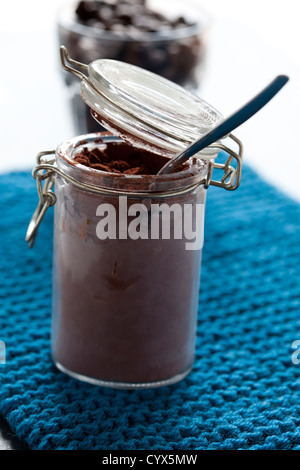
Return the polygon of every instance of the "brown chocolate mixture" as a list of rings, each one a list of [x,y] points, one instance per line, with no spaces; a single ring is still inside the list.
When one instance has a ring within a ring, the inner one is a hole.
[[[134,175],[155,175],[166,162],[166,158],[160,156],[145,150],[141,150],[126,143],[111,143],[107,146],[95,147],[91,149],[84,147],[79,153],[75,155],[74,160],[78,163],[94,169],[112,173]],[[177,167],[176,172],[182,171],[188,169],[189,165],[186,163]]]
[[[189,370],[193,363],[197,319],[201,250],[186,250],[186,238],[150,237],[152,223],[148,213],[149,238],[134,238],[129,235],[129,229],[132,223],[132,216],[124,217],[119,197],[86,191],[72,184],[67,184],[63,178],[56,178],[56,188],[54,256],[52,354],[55,362],[73,373],[114,383],[145,384],[179,378]],[[96,168],[88,180],[102,188],[116,188],[119,181],[121,187],[132,191],[132,197],[128,196],[125,211],[136,210],[136,204],[161,204],[184,208],[188,204],[196,208],[196,204],[205,204],[206,191],[200,183],[194,190],[164,198],[156,197],[155,191],[188,187],[194,179],[192,170],[171,177],[170,181],[155,185],[156,176],[123,178],[118,172],[136,168],[143,172],[147,170],[154,174],[165,161],[166,157],[139,150],[125,143],[109,142],[97,138],[92,141],[80,141],[75,148],[76,160],[81,163]],[[99,239],[97,228],[100,221],[98,208],[107,204],[113,207],[111,214],[115,214],[116,237]],[[139,199],[137,193],[141,191],[153,192],[150,199]],[[109,169],[102,171],[97,170],[97,164]],[[176,215],[171,210],[170,217],[174,222]],[[124,179],[131,180],[122,186]],[[199,169],[195,169],[195,175],[199,174]]]

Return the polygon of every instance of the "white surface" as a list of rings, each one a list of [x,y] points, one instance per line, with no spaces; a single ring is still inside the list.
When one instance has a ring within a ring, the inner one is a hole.
[[[268,83],[278,74],[286,74],[290,77],[290,81],[269,104],[250,120],[234,132],[243,142],[245,150],[245,161],[256,169],[258,173],[271,183],[279,187],[292,197],[300,201],[300,157],[298,149],[298,136],[300,120],[300,65],[291,60],[273,45],[267,43],[256,33],[234,21],[228,21],[225,26],[223,22],[219,21],[214,24],[216,33],[213,37],[208,71],[202,89],[202,96],[226,116],[246,102]],[[231,32],[227,33],[227,27]]]
[[[252,166],[269,181],[300,201],[300,186],[298,182],[300,166],[297,145],[297,137],[300,120],[300,33],[297,0],[278,1],[274,0],[211,0],[206,2],[199,0],[199,4],[209,9],[214,18],[211,40],[210,57],[204,82],[201,91],[201,96],[214,106],[224,115],[229,114],[254,95],[279,73],[289,74],[291,80],[275,99],[257,115],[235,132],[243,141],[245,148],[245,161]],[[55,148],[62,141],[72,137],[73,132],[69,119],[61,78],[59,74],[58,47],[55,28],[55,16],[58,6],[65,2],[61,0],[42,1],[38,0],[14,0],[14,22],[9,21],[11,6],[8,1],[2,7],[0,20],[1,64],[0,92],[2,149],[0,163],[0,171],[33,167],[38,151]]]

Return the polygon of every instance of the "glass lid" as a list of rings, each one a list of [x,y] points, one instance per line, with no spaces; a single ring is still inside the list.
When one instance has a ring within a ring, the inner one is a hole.
[[[189,92],[178,85],[153,73],[129,64],[109,59],[103,59],[92,62],[87,68],[89,77],[81,82],[81,97],[92,110],[92,114],[97,121],[107,129],[138,147],[149,149],[157,153],[173,156],[210,130],[222,120],[222,115],[216,110],[196,95]],[[217,149],[207,148],[201,152],[201,158],[213,158],[217,156]]]

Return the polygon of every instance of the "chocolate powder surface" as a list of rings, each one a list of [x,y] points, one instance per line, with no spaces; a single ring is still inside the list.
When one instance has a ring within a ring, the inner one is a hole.
[[[94,169],[106,172],[119,174],[138,175],[155,175],[167,161],[167,159],[146,150],[140,150],[127,143],[121,143],[110,143],[109,146],[101,145],[92,148],[84,147],[74,156],[74,160],[80,164]],[[182,171],[189,168],[189,163],[185,163],[177,167],[176,172]],[[98,141],[101,144],[101,140]]]

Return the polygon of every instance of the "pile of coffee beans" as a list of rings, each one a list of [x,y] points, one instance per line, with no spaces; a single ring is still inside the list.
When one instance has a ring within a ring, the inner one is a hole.
[[[118,34],[133,35],[136,39],[145,32],[156,32],[169,31],[175,28],[181,28],[185,26],[193,26],[181,16],[174,20],[170,20],[162,14],[148,8],[145,0],[123,0],[117,1],[113,0],[97,1],[88,1],[82,0],[76,8],[76,15],[79,21],[84,24],[107,31],[111,31]]]

